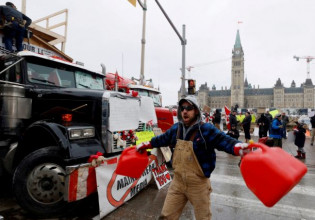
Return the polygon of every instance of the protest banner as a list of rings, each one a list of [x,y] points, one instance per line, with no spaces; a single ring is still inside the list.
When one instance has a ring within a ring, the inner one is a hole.
[[[143,131],[139,132],[136,132],[136,135],[138,139],[136,142],[136,146],[137,145],[144,142],[150,141],[152,138],[153,136],[154,138],[154,132],[152,131]]]
[[[156,167],[152,169],[152,173],[154,177],[156,184],[159,190],[165,186],[172,181],[171,175],[170,174],[167,168],[165,163],[160,166],[156,166]]]
[[[148,185],[152,178],[152,171],[156,166],[157,163],[155,155],[150,155],[149,159],[149,163],[146,169],[143,173],[141,177],[137,179],[125,176],[117,175],[115,171],[117,164],[107,165],[101,166],[96,168],[97,189],[98,193],[100,214],[100,218],[102,218],[112,211],[119,207],[138,193],[144,188]]]

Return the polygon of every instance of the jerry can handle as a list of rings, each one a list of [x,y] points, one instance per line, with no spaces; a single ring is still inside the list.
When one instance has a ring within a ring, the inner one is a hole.
[[[253,151],[253,148],[259,148],[264,152],[268,151],[269,149],[270,148],[266,145],[265,144],[252,142],[252,143],[249,144],[248,149],[252,151]]]

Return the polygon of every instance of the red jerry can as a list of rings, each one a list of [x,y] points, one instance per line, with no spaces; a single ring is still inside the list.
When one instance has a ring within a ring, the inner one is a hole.
[[[305,164],[295,158],[277,146],[271,148],[261,143],[254,143],[249,145],[249,149],[255,148],[259,148],[249,153],[243,157],[240,167],[241,173],[247,186],[258,198],[265,206],[272,207],[298,183],[307,172],[307,168]]]
[[[140,178],[142,174],[148,165],[148,163],[149,159],[146,150],[142,153],[138,152],[135,147],[128,147],[123,150],[123,151],[118,161],[117,167],[116,170],[116,174],[127,176],[134,178]]]

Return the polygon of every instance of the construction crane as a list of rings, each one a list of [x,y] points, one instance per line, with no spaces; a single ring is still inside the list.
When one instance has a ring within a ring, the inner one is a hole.
[[[314,58],[315,60],[315,57],[309,56],[300,56],[302,57],[297,56],[293,56],[293,58],[295,58],[298,62],[300,58],[301,59],[306,59],[307,65],[307,79],[310,79],[310,63]]]
[[[192,69],[193,68],[205,66],[218,63],[223,62],[227,62],[225,61],[231,60],[230,56],[229,58],[222,59],[209,62],[201,63],[189,66],[186,66],[186,70],[190,73]]]

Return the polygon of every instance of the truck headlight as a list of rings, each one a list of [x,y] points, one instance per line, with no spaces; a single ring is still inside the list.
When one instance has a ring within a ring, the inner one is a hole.
[[[95,129],[92,127],[86,127],[82,128],[82,127],[80,128],[69,128],[69,138],[71,139],[75,139],[90,138],[95,136]]]

